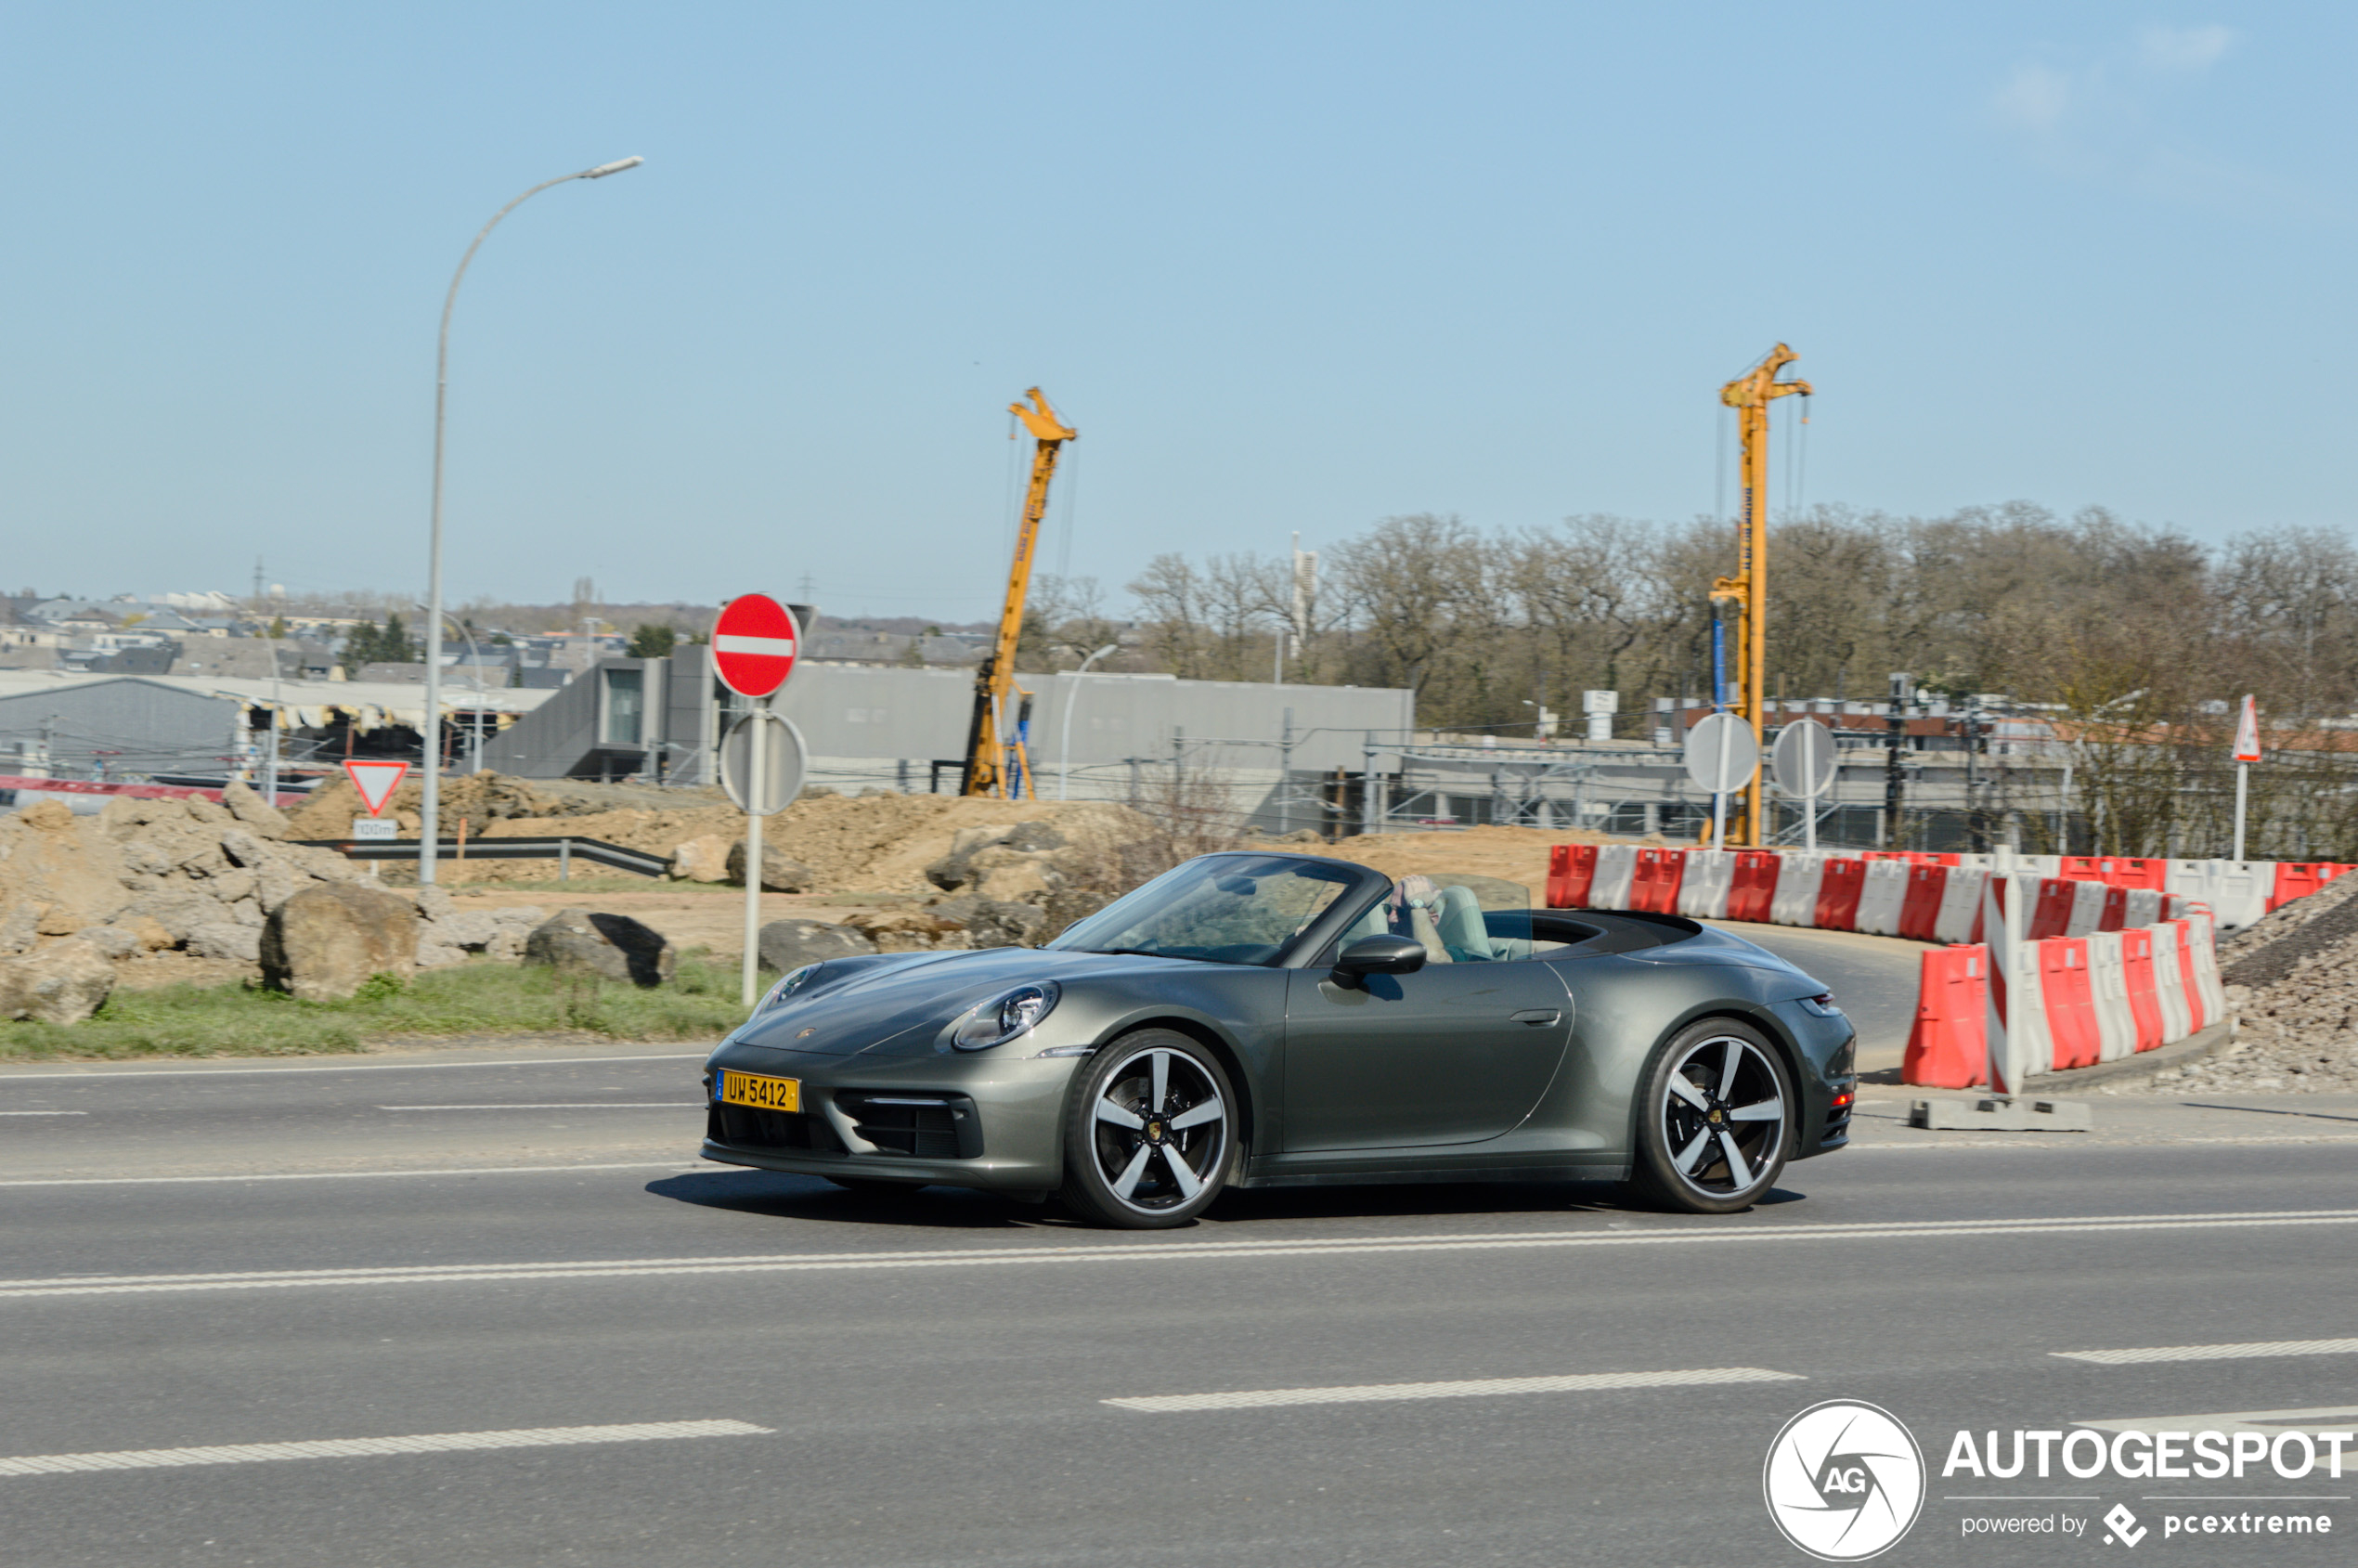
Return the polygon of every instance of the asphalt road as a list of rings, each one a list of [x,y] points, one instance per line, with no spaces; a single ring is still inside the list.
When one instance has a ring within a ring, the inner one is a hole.
[[[2287,1482],[2261,1466],[2239,1484],[1940,1476],[1954,1432],[2294,1409],[2344,1413],[2281,1419],[2337,1430],[2357,1422],[2358,1101],[2104,1102],[2097,1137],[1911,1133],[1896,1099],[1867,1101],[1858,1148],[1791,1168],[1773,1203],[1708,1221],[1626,1210],[1610,1187],[1329,1189],[1234,1195],[1189,1232],[1143,1238],[1079,1229],[1039,1209],[939,1190],[887,1200],[695,1161],[694,1060],[644,1049],[515,1053],[504,1066],[422,1057],[290,1066],[0,1070],[0,1562],[33,1564],[1043,1564],[1802,1563],[1762,1504],[1762,1458],[1787,1419],[1823,1399],[1870,1400],[1907,1423],[1933,1467],[1921,1520],[1884,1562],[2056,1562],[2110,1551],[2103,1534],[1964,1537],[1966,1518],[2095,1520],[2118,1501],[2141,1516],[2140,1562],[2347,1562],[2358,1471]],[[2164,1539],[2170,1510],[2329,1515],[2336,1536]],[[2313,1341],[2306,1353],[2111,1363],[2060,1353]],[[1333,1391],[1537,1379],[1559,1385],[1341,1399]],[[404,1438],[326,1456],[273,1445]],[[2146,1500],[2230,1493],[2265,1502]]]

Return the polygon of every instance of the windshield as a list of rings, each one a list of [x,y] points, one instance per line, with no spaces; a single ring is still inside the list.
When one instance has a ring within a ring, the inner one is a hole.
[[[1276,960],[1289,943],[1364,875],[1357,868],[1338,862],[1330,867],[1276,856],[1218,855],[1186,862],[1119,900],[1046,944],[1051,950],[1127,952],[1237,965],[1266,965]]]

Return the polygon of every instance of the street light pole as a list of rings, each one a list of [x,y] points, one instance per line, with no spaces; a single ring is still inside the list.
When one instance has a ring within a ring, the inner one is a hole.
[[[1070,731],[1073,707],[1078,694],[1080,680],[1098,659],[1117,651],[1119,644],[1108,644],[1089,654],[1072,674],[1073,685],[1069,690],[1061,729],[1060,746],[1059,801],[1068,799],[1070,770]]]
[[[644,159],[634,156],[538,183],[507,203],[483,227],[466,251],[453,277],[440,318],[434,435],[424,704],[419,881],[422,887],[435,882],[440,771],[440,667],[443,607],[443,502],[448,331],[455,303],[461,281],[479,247],[503,218],[525,201],[552,186],[580,179],[598,179],[638,166]]]

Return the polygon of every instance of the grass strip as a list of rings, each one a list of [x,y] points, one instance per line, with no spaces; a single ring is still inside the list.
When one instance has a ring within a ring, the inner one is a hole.
[[[0,1061],[232,1056],[263,1056],[353,1053],[383,1037],[538,1035],[571,1030],[630,1042],[714,1041],[744,1020],[737,967],[692,956],[680,959],[674,982],[647,990],[591,975],[484,959],[421,972],[406,983],[390,976],[373,977],[352,1000],[306,1002],[251,982],[116,991],[97,1013],[83,1023],[0,1022]],[[763,987],[776,978],[764,970]]]

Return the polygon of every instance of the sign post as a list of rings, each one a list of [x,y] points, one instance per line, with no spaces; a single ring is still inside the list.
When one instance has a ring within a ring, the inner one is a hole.
[[[1784,725],[1772,749],[1771,762],[1775,784],[1782,794],[1801,800],[1804,813],[1806,851],[1816,852],[1816,799],[1831,788],[1836,772],[1836,743],[1831,729],[1815,719],[1802,719]]]
[[[2235,744],[2234,759],[2236,764],[2235,816],[2232,859],[2237,864],[2244,862],[2246,844],[2246,819],[2248,764],[2261,759],[2254,695],[2248,694],[2243,698]]]
[[[730,690],[753,700],[753,710],[738,728],[757,727],[748,732],[746,794],[737,801],[747,814],[745,880],[744,946],[741,972],[742,1004],[749,1008],[756,1003],[763,863],[762,824],[765,816],[784,806],[768,806],[771,792],[766,766],[771,746],[760,743],[763,730],[775,720],[767,705],[792,672],[798,652],[798,628],[786,606],[764,594],[749,594],[728,602],[716,619],[712,638],[714,673]]]

